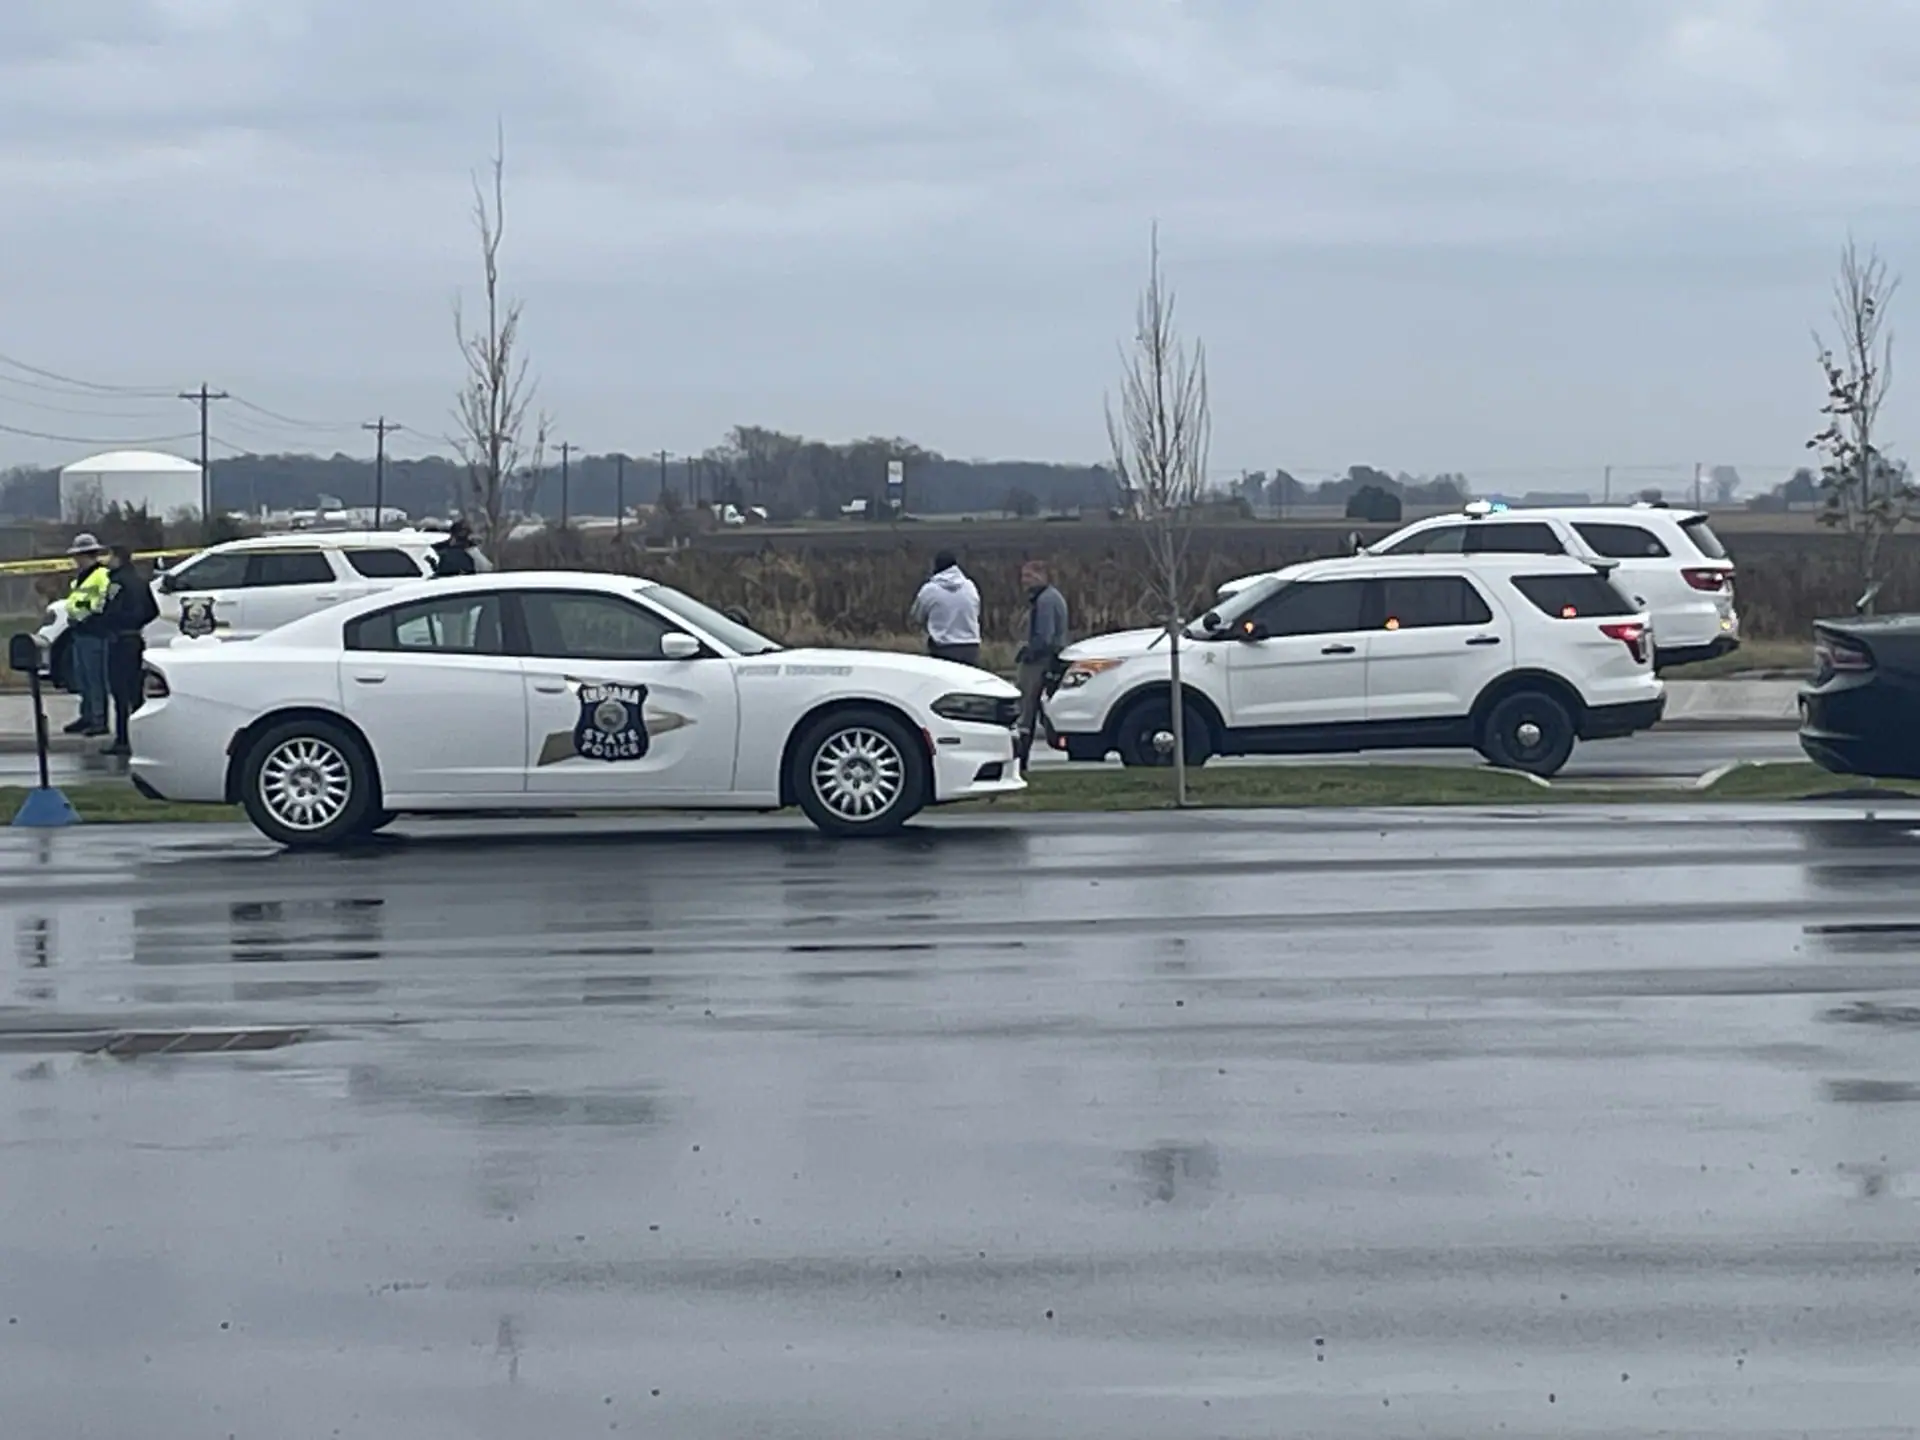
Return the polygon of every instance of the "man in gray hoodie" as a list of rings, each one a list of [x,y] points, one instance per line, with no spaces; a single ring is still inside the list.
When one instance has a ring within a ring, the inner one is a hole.
[[[930,656],[978,667],[980,652],[980,596],[974,583],[961,569],[951,551],[941,550],[933,561],[933,573],[917,594],[911,610],[912,620],[925,628]]]
[[[1051,584],[1049,567],[1042,561],[1030,560],[1021,567],[1021,583],[1029,598],[1029,613],[1026,639],[1017,656],[1017,685],[1021,695],[1016,746],[1023,774],[1025,773],[1048,677],[1068,641],[1069,610],[1061,592]]]

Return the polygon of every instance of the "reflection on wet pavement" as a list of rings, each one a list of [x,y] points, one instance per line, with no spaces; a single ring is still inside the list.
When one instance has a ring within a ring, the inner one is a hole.
[[[1920,818],[1816,808],[1769,812],[1261,815],[934,823],[895,843],[834,847],[789,824],[431,830],[341,856],[283,857],[228,831],[81,831],[0,839],[0,1214],[0,1409],[7,1434],[549,1436],[1146,1435],[1895,1435],[1916,1416],[1920,1194]]]

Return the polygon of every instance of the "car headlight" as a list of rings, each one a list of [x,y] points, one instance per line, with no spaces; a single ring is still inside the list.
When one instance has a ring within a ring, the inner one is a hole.
[[[1014,723],[1009,714],[1018,704],[1015,700],[970,693],[956,692],[945,695],[934,701],[930,707],[934,714],[951,721],[991,725],[1004,725]]]
[[[1078,688],[1085,685],[1096,676],[1121,665],[1125,662],[1120,659],[1087,659],[1071,662],[1062,677],[1059,688],[1064,689]]]

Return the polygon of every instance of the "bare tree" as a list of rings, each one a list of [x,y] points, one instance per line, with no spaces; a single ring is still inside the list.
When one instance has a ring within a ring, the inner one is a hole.
[[[1204,346],[1197,340],[1187,348],[1176,330],[1174,294],[1163,280],[1156,225],[1151,233],[1149,278],[1138,302],[1132,344],[1121,348],[1123,372],[1117,408],[1111,396],[1106,403],[1106,425],[1126,515],[1141,535],[1148,558],[1149,591],[1154,611],[1164,626],[1170,659],[1169,726],[1177,805],[1187,804],[1185,704],[1180,665],[1180,648],[1190,579],[1186,569],[1195,509],[1203,495],[1210,440],[1210,414]]]
[[[504,539],[514,519],[509,488],[523,458],[523,435],[535,387],[529,380],[525,357],[519,350],[521,302],[501,295],[500,256],[504,232],[504,129],[500,129],[487,172],[473,174],[473,220],[479,241],[483,268],[484,319],[469,323],[462,298],[455,298],[454,325],[466,370],[452,413],[457,429],[452,441],[467,471],[467,500],[480,516],[486,546],[493,549]]]
[[[1824,428],[1806,443],[1824,457],[1818,484],[1824,503],[1821,522],[1844,530],[1854,538],[1861,590],[1857,608],[1869,612],[1884,581],[1879,558],[1883,540],[1912,514],[1916,495],[1903,467],[1888,460],[1880,445],[1877,424],[1891,380],[1893,335],[1887,324],[1889,305],[1900,283],[1873,249],[1862,255],[1851,238],[1843,251],[1833,293],[1833,318],[1839,333],[1838,345],[1829,346],[1816,331],[1814,338],[1827,390]]]

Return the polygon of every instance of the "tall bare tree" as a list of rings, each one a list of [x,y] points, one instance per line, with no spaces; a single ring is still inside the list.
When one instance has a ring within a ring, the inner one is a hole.
[[[466,370],[452,413],[457,429],[451,440],[467,470],[467,502],[480,516],[486,546],[497,547],[513,525],[511,483],[523,460],[523,436],[535,389],[519,346],[522,302],[502,294],[500,258],[505,226],[504,187],[505,160],[503,127],[486,171],[473,174],[473,221],[481,250],[484,316],[469,322],[463,299],[456,295],[453,325]]]
[[[1882,452],[1877,422],[1892,378],[1893,334],[1887,323],[1890,303],[1900,283],[1873,249],[1862,255],[1851,238],[1843,251],[1833,290],[1833,319],[1838,331],[1838,342],[1830,346],[1816,331],[1814,337],[1827,391],[1824,428],[1806,443],[1823,457],[1818,485],[1824,501],[1821,522],[1844,530],[1854,538],[1861,591],[1859,609],[1870,612],[1884,580],[1880,559],[1883,540],[1913,514],[1917,494],[1905,471]]]
[[[1175,326],[1175,296],[1162,275],[1157,226],[1151,232],[1149,276],[1138,301],[1132,342],[1121,347],[1122,376],[1117,406],[1111,395],[1106,400],[1106,422],[1115,470],[1128,516],[1142,538],[1148,561],[1149,595],[1169,644],[1171,761],[1174,769],[1176,804],[1187,804],[1186,730],[1180,647],[1191,583],[1187,563],[1195,510],[1204,493],[1211,424],[1204,346],[1197,340],[1187,347]]]

